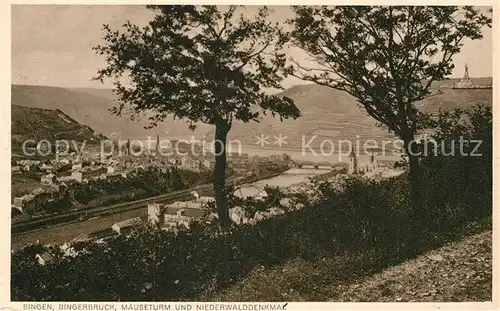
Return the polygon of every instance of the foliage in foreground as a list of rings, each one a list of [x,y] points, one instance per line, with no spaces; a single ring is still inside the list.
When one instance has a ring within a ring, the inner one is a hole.
[[[281,49],[287,39],[278,23],[267,22],[270,11],[265,7],[259,9],[256,15],[248,17],[235,5],[224,8],[216,6],[166,5],[148,7],[156,12],[154,17],[144,28],[127,22],[119,31],[111,30],[108,25],[104,25],[104,44],[94,48],[97,54],[105,58],[107,66],[97,72],[97,80],[111,79],[114,84],[114,90],[120,100],[119,105],[111,111],[118,115],[129,109],[135,117],[146,111],[153,113],[149,119],[153,127],[170,115],[177,119],[185,119],[193,129],[200,122],[215,126],[215,160],[213,186],[218,215],[221,225],[229,225],[230,221],[225,183],[227,136],[234,122],[258,122],[260,116],[265,115],[279,116],[280,120],[299,117],[301,113],[290,98],[267,94],[265,88],[283,89],[280,83],[283,79],[281,72],[285,63],[285,55]],[[127,77],[132,83],[121,83]]]
[[[425,215],[424,232],[413,232],[407,175],[379,181],[350,176],[335,183],[325,181],[315,182],[313,194],[294,197],[295,204],[302,204],[303,208],[255,224],[236,227],[223,234],[215,228],[199,224],[190,231],[182,231],[177,234],[155,231],[149,228],[140,228],[129,237],[119,236],[104,244],[82,243],[74,247],[80,250],[80,256],[64,257],[60,252],[51,263],[41,267],[35,260],[35,255],[43,252],[43,245],[34,245],[12,254],[12,299],[59,300],[101,301],[112,300],[193,300],[220,291],[260,268],[272,268],[291,261],[307,261],[334,267],[346,282],[351,276],[345,276],[345,271],[367,273],[414,256],[426,250],[462,236],[471,222],[487,219],[491,216],[491,129],[491,108],[482,107],[473,111],[458,133],[485,140],[480,149],[481,157],[445,156],[441,153],[421,159],[425,172],[425,182],[419,186],[427,199],[422,211]],[[440,140],[451,141],[458,125],[444,126],[455,119],[452,115],[436,120],[441,128],[435,134]],[[307,282],[312,288],[329,279],[315,278],[319,283]],[[278,204],[280,196],[275,194],[268,205]],[[366,257],[370,260],[353,260]]]
[[[376,122],[400,138],[409,161],[408,169],[414,226],[423,229],[423,216],[420,210],[424,199],[418,185],[424,182],[421,176],[418,156],[414,155],[412,142],[420,131],[427,116],[414,105],[431,94],[431,85],[451,74],[454,67],[453,58],[460,53],[465,40],[477,40],[483,37],[483,29],[492,25],[491,13],[469,6],[462,7],[452,6],[294,6],[295,16],[289,21],[293,25],[292,42],[308,54],[315,64],[313,66],[295,63],[286,69],[287,73],[305,80],[346,92],[356,98],[358,102]]]

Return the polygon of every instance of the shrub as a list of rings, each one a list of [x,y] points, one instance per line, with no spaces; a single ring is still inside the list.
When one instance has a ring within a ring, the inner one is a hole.
[[[204,293],[223,288],[261,267],[278,265],[291,260],[317,260],[324,257],[347,256],[354,253],[378,258],[377,265],[381,262],[392,263],[416,255],[427,248],[436,246],[463,234],[471,221],[491,217],[491,114],[485,108],[476,108],[470,114],[469,123],[464,127],[449,116],[438,119],[436,136],[441,140],[448,140],[463,132],[471,138],[480,137],[485,141],[481,151],[486,155],[480,158],[464,157],[429,156],[422,159],[423,181],[420,188],[425,199],[422,208],[428,219],[426,226],[428,236],[416,235],[409,230],[412,226],[406,174],[384,180],[371,180],[358,176],[337,175],[334,182],[315,180],[309,192],[295,195],[291,200],[302,208],[250,225],[237,226],[221,233],[217,227],[202,223],[194,224],[190,231],[181,230],[176,234],[145,227],[138,228],[129,236],[114,237],[104,244],[80,243],[77,248],[84,251],[75,257],[66,257],[57,249],[50,250],[57,255],[49,265],[42,267],[34,263],[34,256],[44,251],[44,247],[39,245],[28,246],[12,255],[12,294],[18,289],[37,300],[101,301],[118,300],[146,301],[155,300],[194,300]],[[263,201],[231,199],[232,204],[245,206],[251,213],[279,204],[283,194],[276,189],[268,188],[269,196]],[[20,299],[13,295],[12,300]]]
[[[436,131],[432,138],[448,147],[448,153],[453,147],[458,154],[450,157],[439,148],[437,154],[432,154],[422,158],[423,179],[422,184],[422,196],[425,200],[422,208],[428,215],[428,227],[444,227],[445,231],[453,232],[453,226],[461,226],[467,222],[491,216],[492,208],[492,116],[491,107],[479,105],[473,107],[470,111],[456,110],[452,112],[442,112],[431,122]],[[473,150],[481,156],[470,156]],[[460,155],[460,150],[464,151],[464,155]],[[481,142],[479,146],[477,142]]]
[[[20,289],[37,299],[66,300],[183,300],[192,299],[209,290],[226,286],[247,274],[258,265],[270,266],[282,263],[293,258],[311,259],[331,254],[340,254],[347,248],[360,249],[373,244],[381,246],[381,242],[396,237],[397,233],[389,231],[395,227],[391,220],[382,226],[375,214],[384,209],[390,199],[380,200],[383,196],[391,192],[393,182],[378,182],[367,184],[357,177],[349,181],[354,190],[344,194],[338,193],[325,184],[317,185],[323,192],[333,196],[325,196],[317,206],[311,206],[250,225],[235,227],[228,232],[221,233],[217,228],[200,224],[195,226],[191,231],[181,231],[177,234],[155,230],[151,228],[139,228],[128,237],[120,236],[109,240],[106,244],[84,243],[79,246],[88,250],[75,258],[59,256],[43,269],[33,264],[33,247],[24,249],[12,255],[13,287]],[[369,199],[374,204],[365,210],[358,204],[371,191],[378,193]],[[377,239],[372,239],[376,229]],[[55,272],[59,278],[52,278]]]

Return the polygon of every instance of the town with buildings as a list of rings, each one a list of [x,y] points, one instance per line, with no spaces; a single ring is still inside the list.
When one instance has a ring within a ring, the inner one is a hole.
[[[194,222],[205,222],[209,224],[217,223],[218,214],[207,209],[208,205],[215,202],[212,196],[201,196],[195,191],[191,191],[189,199],[166,204],[158,203],[148,203],[143,216],[132,218],[117,222],[107,228],[82,235],[60,246],[67,256],[74,256],[75,252],[72,246],[75,243],[84,241],[88,242],[103,243],[108,239],[120,235],[129,235],[136,226],[150,226],[164,230],[174,232],[181,230],[189,230]],[[362,176],[363,178],[378,179],[390,178],[401,174],[403,170],[394,168],[394,161],[384,160],[379,160],[373,152],[369,155],[367,164],[360,164],[355,152],[351,152],[348,159],[348,164],[340,163],[327,168],[323,167],[324,172],[316,176],[327,176],[326,181],[337,184],[341,187],[342,183],[350,176]],[[302,204],[293,204],[291,198],[298,193],[313,195],[314,193],[310,179],[305,181],[280,188],[285,195],[279,202],[278,206],[273,206],[265,211],[259,211],[250,217],[242,206],[234,206],[229,209],[230,218],[235,225],[254,224],[262,220],[284,214],[287,211],[301,209]],[[285,161],[285,156],[276,155],[265,158],[260,158],[261,163],[268,165],[277,165]],[[266,191],[254,185],[248,184],[248,188],[255,188],[251,196],[257,200],[265,200],[267,196]],[[107,173],[100,173],[95,180],[101,179],[104,175],[106,180],[111,176],[119,176],[124,179],[123,171],[118,170]],[[42,265],[50,261],[52,257],[51,253],[37,254],[37,261]],[[137,164],[126,172],[133,172],[138,168],[145,169],[152,169],[156,167],[154,161],[150,164]],[[303,170],[320,170],[321,165],[300,165]],[[234,162],[241,166],[245,163],[246,155]],[[58,182],[57,177],[52,185],[59,185],[64,182]],[[299,167],[297,163],[287,163],[292,167]],[[70,184],[78,185],[84,181],[75,181]],[[174,162],[182,167],[183,161]],[[244,197],[245,195],[235,192],[237,196]],[[195,169],[191,165],[189,169]]]
[[[272,5],[141,5],[10,5],[11,69],[8,113],[0,115],[8,126],[11,179],[7,192],[10,202],[9,258],[5,273],[11,302],[22,302],[24,311],[55,308],[48,302],[57,302],[60,310],[116,309],[112,301],[121,302],[121,310],[289,310],[295,302],[481,302],[486,309],[493,305],[492,266],[494,127],[493,59],[496,10],[492,6],[424,5]]]
[[[142,172],[156,172],[165,174],[172,169],[188,171],[198,174],[208,174],[212,171],[214,164],[214,157],[209,153],[204,156],[192,156],[188,154],[184,155],[158,156],[159,150],[138,156],[133,156],[129,145],[123,155],[110,155],[103,159],[99,152],[78,154],[74,152],[64,156],[60,155],[56,158],[47,160],[35,160],[27,159],[17,160],[12,167],[13,176],[29,175],[31,177],[39,178],[39,186],[29,192],[22,195],[13,197],[12,209],[24,214],[33,214],[33,212],[43,212],[43,206],[66,198],[82,187],[91,187],[95,184],[104,183],[112,184],[128,179],[132,179]],[[276,168],[288,166],[292,164],[289,159],[280,155],[274,155],[267,157],[254,156],[250,157],[246,154],[233,153],[228,155],[228,166],[235,176],[240,177],[258,176],[268,171],[272,171]]]

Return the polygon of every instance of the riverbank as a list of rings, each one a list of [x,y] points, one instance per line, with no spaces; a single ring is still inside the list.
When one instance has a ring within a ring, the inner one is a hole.
[[[148,203],[171,203],[185,199],[191,199],[191,191],[196,191],[201,195],[212,195],[212,184],[207,184],[178,192],[174,194],[140,200],[135,202],[124,203],[114,207],[103,207],[103,210],[97,210],[95,214],[90,214],[86,215],[86,219],[82,221],[77,221],[78,217],[72,219],[66,222],[54,223],[49,227],[28,230],[23,232],[19,231],[12,233],[11,242],[11,248],[16,251],[24,245],[38,241],[47,244],[61,244],[72,240],[95,231],[103,230],[110,227],[115,223],[128,219],[138,217],[143,217],[147,215],[146,208]],[[239,181],[239,184],[243,184],[248,186],[248,188],[253,188],[252,184],[257,183],[264,184],[268,184],[272,186],[286,186],[295,183],[299,180],[304,180],[312,174],[319,174],[325,171],[317,170],[305,170],[301,173],[296,169],[292,169],[285,172],[268,174],[268,175],[246,180]]]
[[[404,197],[407,179],[402,177],[375,183],[365,179],[352,177],[349,183],[349,192],[337,187],[321,187],[309,196],[295,198],[304,208],[294,210],[280,216],[264,219],[254,224],[235,226],[228,235],[215,234],[219,229],[210,226],[191,231],[179,231],[177,235],[161,230],[140,230],[129,236],[118,236],[109,240],[106,246],[89,242],[78,245],[92,253],[74,257],[55,258],[46,268],[33,269],[33,252],[40,249],[29,248],[12,254],[12,289],[21,289],[35,299],[77,301],[103,301],[121,299],[141,301],[326,301],[334,298],[335,289],[343,290],[391,267],[470,234],[469,223],[456,222],[445,209],[435,223],[424,224],[430,231],[420,235],[408,230],[414,219],[406,211],[409,205]],[[269,209],[279,205],[278,201],[265,201]],[[102,286],[95,292],[95,280]],[[153,258],[162,258],[156,263]],[[396,213],[386,211],[404,211]]]
[[[150,203],[160,203],[164,201],[174,200],[178,200],[189,196],[192,191],[204,192],[211,188],[211,184],[204,184],[191,188],[175,192],[128,202],[120,203],[108,206],[102,206],[94,208],[80,210],[62,214],[50,215],[29,220],[13,223],[11,227],[11,232],[14,234],[31,231],[47,226],[51,226],[75,221],[82,218],[87,219],[98,216],[108,215],[118,213],[143,207]]]
[[[326,162],[334,164],[340,162],[348,164],[349,158],[349,152],[341,153],[335,152],[323,154],[317,150],[312,152],[306,148],[303,150],[299,148],[280,148],[247,146],[245,144],[242,148],[242,152],[246,153],[250,156],[256,155],[263,156],[279,155],[285,153],[294,161],[299,162],[306,162],[317,163]],[[393,152],[387,152],[384,154],[377,154],[376,157],[379,160],[392,161],[396,162],[401,160],[401,154]],[[370,154],[359,151],[361,153],[357,156],[358,160],[358,164],[365,164],[369,162]]]
[[[52,214],[14,221],[11,226],[11,233],[15,234],[35,230],[48,226],[88,219],[93,217],[113,214],[144,207],[151,203],[168,203],[174,200],[182,200],[190,197],[192,191],[196,191],[202,194],[211,195],[212,187],[211,182],[186,189],[173,192],[140,199],[132,201],[97,207],[81,209],[59,214]],[[227,182],[230,184],[238,185],[246,183],[252,183],[262,179],[269,179],[284,173],[285,171],[268,173],[261,176],[239,177],[230,177]]]

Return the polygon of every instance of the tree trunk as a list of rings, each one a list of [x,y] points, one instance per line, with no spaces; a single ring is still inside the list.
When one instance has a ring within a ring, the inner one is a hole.
[[[409,155],[409,178],[410,184],[411,198],[413,210],[415,212],[419,209],[420,205],[420,201],[419,184],[420,180],[419,175],[419,169],[418,158],[415,156]]]
[[[216,205],[220,226],[224,227],[228,226],[231,222],[229,215],[229,210],[226,189],[226,152],[227,134],[229,130],[229,125],[222,123],[216,124],[215,139],[215,157],[214,178],[213,185]]]
[[[410,147],[410,143],[413,139],[406,138],[404,142],[408,158],[409,164],[409,177],[410,189],[411,211],[410,215],[413,220],[414,230],[421,231],[423,223],[423,219],[425,219],[425,210],[422,205],[421,199],[420,186],[421,181],[420,174],[420,169],[419,165],[418,156],[411,153]]]

